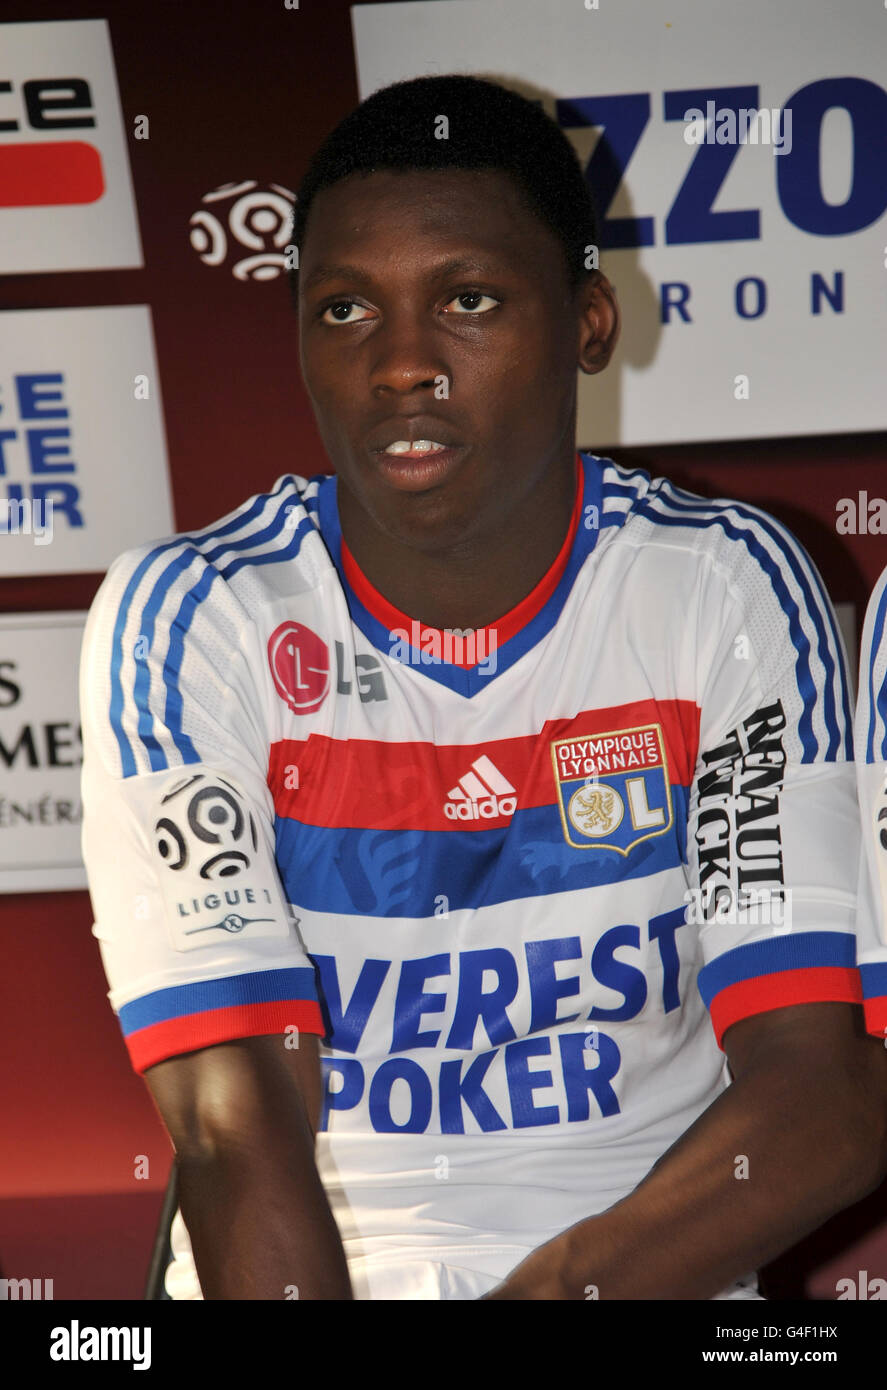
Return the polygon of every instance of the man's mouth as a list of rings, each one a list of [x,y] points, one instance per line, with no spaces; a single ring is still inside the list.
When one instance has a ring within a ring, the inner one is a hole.
[[[467,451],[464,445],[443,444],[439,441],[425,438],[413,440],[396,440],[384,447],[372,451],[379,473],[388,485],[405,492],[422,492],[441,486],[461,463]]]
[[[448,446],[434,440],[426,439],[420,439],[412,442],[405,440],[397,440],[381,451],[386,454],[409,458],[423,458],[431,454],[443,452]]]

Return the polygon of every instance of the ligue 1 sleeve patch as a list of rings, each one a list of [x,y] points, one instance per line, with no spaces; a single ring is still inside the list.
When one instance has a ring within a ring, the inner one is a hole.
[[[562,826],[567,843],[578,849],[611,849],[625,856],[642,841],[667,832],[673,824],[673,810],[664,741],[659,723],[553,741],[551,751]]]
[[[173,947],[179,951],[193,950],[232,938],[288,938],[292,933],[272,857],[260,834],[255,815],[241,791],[230,781],[212,773],[193,773],[178,777],[163,789],[152,830],[168,933]]]

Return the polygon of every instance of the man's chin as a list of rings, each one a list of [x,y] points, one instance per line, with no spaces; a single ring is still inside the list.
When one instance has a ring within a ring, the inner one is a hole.
[[[382,470],[361,478],[358,488],[349,485],[340,473],[340,512],[359,527],[370,526],[397,544],[429,553],[450,547],[466,539],[466,534],[477,527],[478,512],[461,486],[450,478],[422,487],[404,488],[390,485]],[[342,491],[350,494],[343,499]]]

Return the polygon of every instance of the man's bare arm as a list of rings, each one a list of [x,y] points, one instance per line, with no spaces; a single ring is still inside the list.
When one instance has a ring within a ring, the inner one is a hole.
[[[863,1198],[887,1172],[887,1052],[878,1040],[864,1033],[861,1008],[844,1003],[805,1003],[746,1018],[727,1029],[723,1042],[735,1080],[662,1157],[630,1195],[605,1212],[579,1223],[534,1252],[488,1299],[707,1299],[776,1256],[841,1209]]]
[[[281,1036],[256,1036],[223,1043],[161,1062],[145,1071],[145,1080],[175,1146],[179,1173],[179,1203],[189,1234],[201,1288],[206,1299],[350,1299],[352,1295],[343,1247],[314,1161],[314,1137],[319,1119],[321,1087],[316,1037],[302,1034],[297,1049],[287,1049]]]

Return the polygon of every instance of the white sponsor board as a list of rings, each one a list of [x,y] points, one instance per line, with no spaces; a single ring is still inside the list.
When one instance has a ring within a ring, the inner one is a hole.
[[[82,761],[78,693],[79,656],[86,613],[25,614],[0,617],[0,893],[78,889],[87,887],[80,849],[81,817],[80,776]]]
[[[0,25],[0,273],[45,272],[143,266],[143,261],[123,122],[107,20],[96,19],[58,22],[10,23]]]
[[[587,167],[601,217],[601,267],[615,284],[624,315],[622,338],[611,366],[597,378],[580,377],[579,444],[590,447],[873,430],[887,427],[887,269],[887,10],[864,0],[812,5],[809,0],[745,0],[675,0],[666,7],[643,0],[545,0],[434,0],[354,7],[352,11],[361,98],[399,79],[466,71],[517,87],[556,116]]]
[[[105,570],[116,555],[132,546],[171,533],[173,522],[158,375],[149,308],[142,306],[0,312],[0,576]]]

